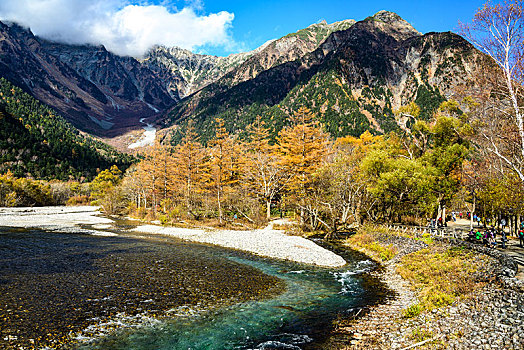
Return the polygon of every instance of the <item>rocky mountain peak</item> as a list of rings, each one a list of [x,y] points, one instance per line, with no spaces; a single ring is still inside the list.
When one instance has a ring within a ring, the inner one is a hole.
[[[387,29],[384,25],[384,29],[397,40],[402,41],[410,38],[416,36],[421,36],[422,34],[415,29],[412,25],[397,14],[393,12],[383,10],[376,13],[376,14],[368,18],[377,23],[382,23],[387,25]]]
[[[405,21],[397,14],[393,12],[384,10],[382,10],[373,15],[372,17],[378,20],[380,20],[386,23],[392,24],[392,23]]]

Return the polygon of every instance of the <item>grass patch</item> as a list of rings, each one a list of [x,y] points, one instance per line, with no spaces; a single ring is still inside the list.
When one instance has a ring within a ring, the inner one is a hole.
[[[395,257],[397,253],[397,249],[391,244],[388,245],[380,243],[380,235],[389,234],[387,230],[374,228],[365,226],[359,229],[356,233],[346,240],[345,244],[354,249],[362,252],[376,260],[383,262],[390,260]]]
[[[391,259],[396,255],[397,251],[397,250],[392,244],[386,245],[381,244],[376,242],[373,242],[364,246],[366,249],[372,252],[377,256],[383,261],[387,261]]]
[[[382,243],[391,241],[390,237],[403,237],[424,242],[428,248],[403,256],[397,266],[397,271],[411,286],[418,293],[419,303],[410,306],[401,313],[404,318],[415,318],[425,311],[448,306],[458,299],[472,297],[484,284],[476,280],[477,273],[486,265],[489,258],[461,247],[454,247],[434,241],[433,237],[427,233],[421,236],[415,236],[405,232],[393,232],[386,229],[367,226],[362,228],[354,235],[347,239],[345,243],[352,248],[362,252],[380,262],[391,260],[397,253],[397,249],[394,245]]]
[[[426,329],[422,329],[418,327],[416,327],[409,336],[410,339],[416,342],[421,342],[425,340],[430,339],[434,337],[434,333],[431,331]]]
[[[410,306],[407,309],[403,310],[402,315],[405,318],[414,318],[418,316],[422,312],[424,308],[422,305],[418,304],[414,304]]]
[[[425,233],[421,236],[423,237],[415,237],[415,239],[419,240],[429,245],[433,244],[434,240],[432,236],[429,233]]]
[[[470,295],[480,288],[483,284],[477,282],[474,277],[475,273],[485,264],[485,258],[464,249],[454,247],[450,248],[437,244],[432,244],[428,248],[407,255],[402,258],[397,270],[402,277],[410,282],[413,288],[418,291],[420,300],[420,307],[424,310],[430,310],[452,304],[458,298]],[[409,308],[405,310],[405,314],[412,314],[414,310],[408,311]]]

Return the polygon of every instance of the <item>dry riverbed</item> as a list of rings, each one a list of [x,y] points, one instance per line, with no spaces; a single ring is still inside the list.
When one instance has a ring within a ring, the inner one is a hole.
[[[338,255],[330,251],[319,246],[313,242],[302,237],[286,235],[283,231],[277,230],[273,230],[270,225],[266,229],[258,230],[235,231],[231,230],[206,230],[190,229],[149,225],[142,225],[131,231],[153,234],[158,234],[171,236],[186,240],[203,243],[211,244],[244,251],[258,255],[273,258],[287,260],[326,267],[340,267],[346,264],[345,260]]]

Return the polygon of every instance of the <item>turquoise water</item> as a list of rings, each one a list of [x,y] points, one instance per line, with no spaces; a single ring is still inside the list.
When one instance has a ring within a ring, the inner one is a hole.
[[[340,269],[329,269],[257,257],[241,252],[206,245],[190,243],[167,237],[135,235],[116,229],[113,236],[95,236],[84,234],[63,234],[32,230],[14,230],[0,227],[0,316],[0,348],[31,348],[33,341],[38,349],[48,345],[70,343],[71,336],[77,340],[70,348],[86,350],[97,349],[175,350],[186,349],[320,349],[338,316],[352,315],[357,309],[381,300],[387,293],[381,284],[365,273],[377,267],[365,257],[333,246],[328,248],[344,256],[348,264]]]
[[[78,347],[82,349],[236,349],[293,349],[314,348],[328,333],[333,320],[339,315],[350,312],[355,308],[364,306],[379,297],[380,291],[368,291],[365,272],[375,267],[371,261],[348,255],[344,257],[350,260],[348,265],[339,269],[327,269],[280,261],[251,257],[237,253],[218,250],[214,254],[228,255],[228,259],[253,267],[285,281],[286,291],[274,298],[258,301],[250,301],[211,311],[195,311],[189,316],[177,316],[170,319],[152,323],[147,326],[129,328]]]

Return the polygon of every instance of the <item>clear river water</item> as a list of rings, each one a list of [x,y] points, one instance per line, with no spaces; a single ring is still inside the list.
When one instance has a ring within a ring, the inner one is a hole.
[[[0,346],[40,344],[78,349],[311,349],[317,349],[330,331],[336,317],[350,314],[356,309],[381,300],[388,294],[381,284],[367,274],[376,265],[361,255],[340,250],[349,264],[336,270],[257,257],[228,249],[190,243],[167,237],[142,236],[119,233],[114,236],[101,236],[4,229],[0,230],[0,316]]]

